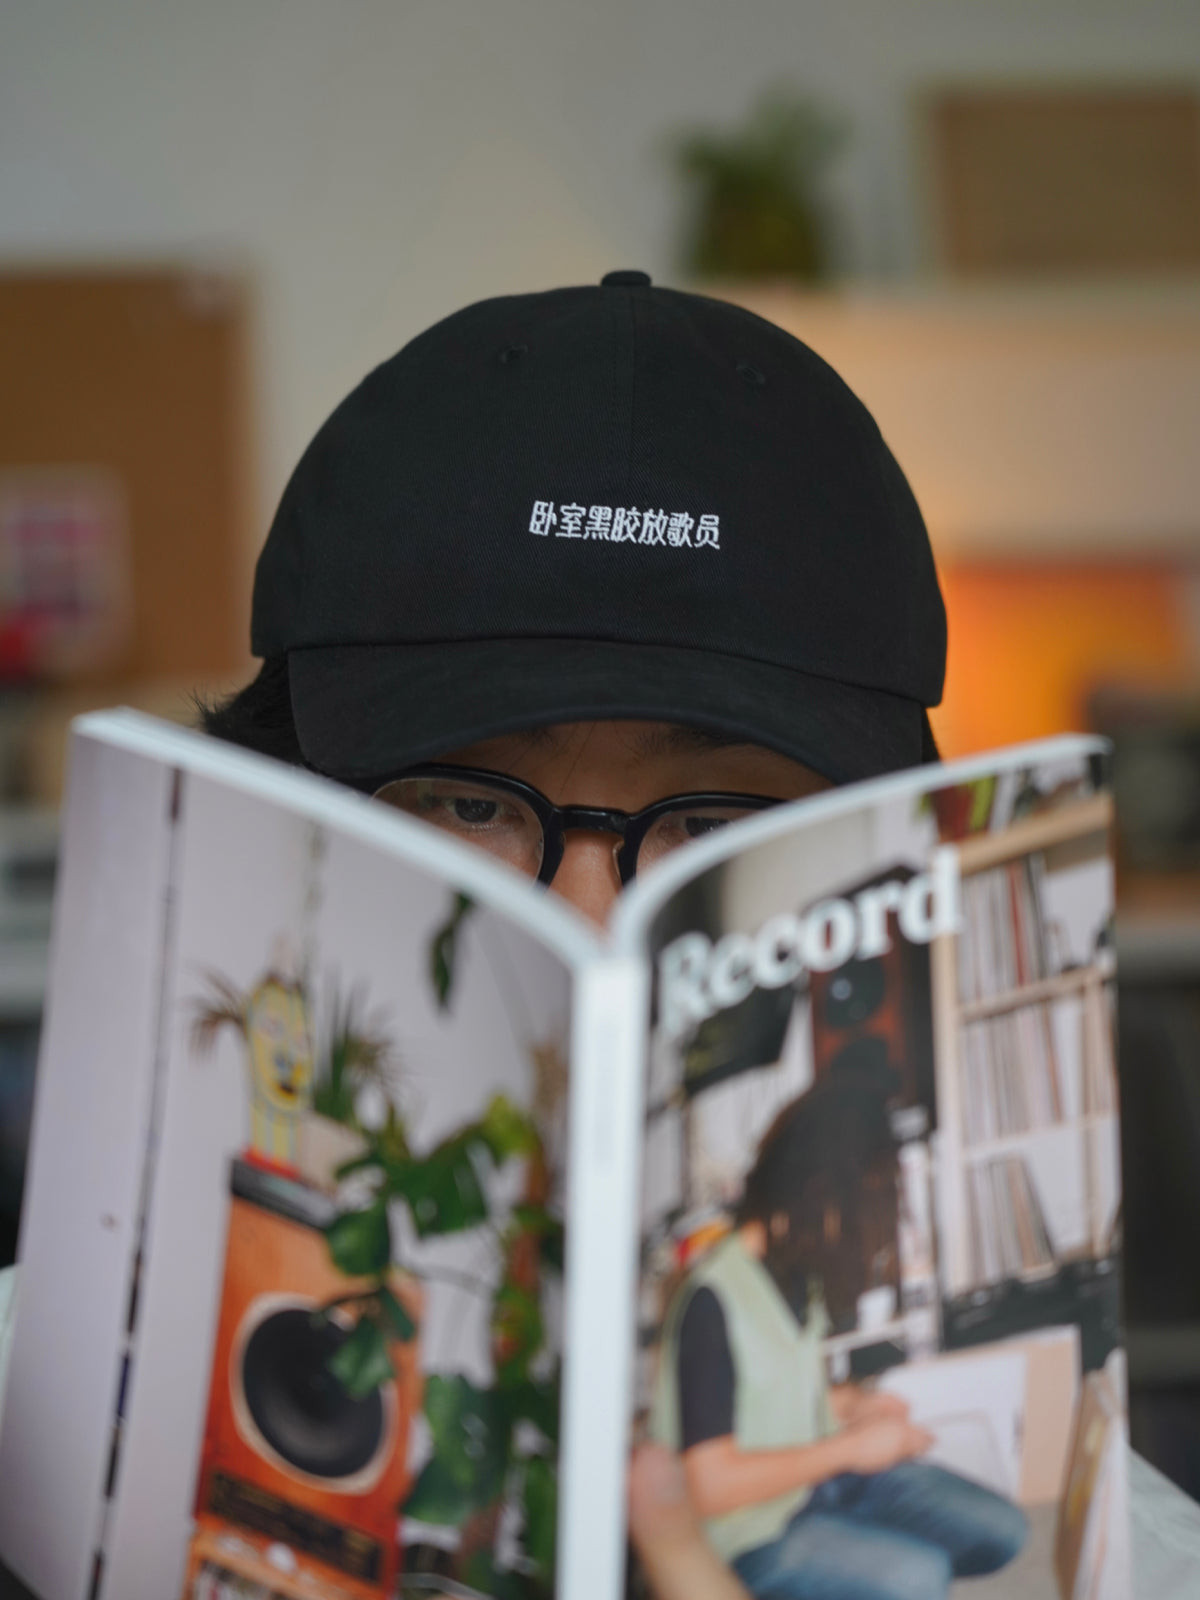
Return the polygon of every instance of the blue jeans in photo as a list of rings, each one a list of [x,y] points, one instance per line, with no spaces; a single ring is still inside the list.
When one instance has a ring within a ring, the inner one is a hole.
[[[1029,1530],[1025,1514],[1010,1501],[965,1478],[932,1465],[913,1460],[874,1475],[843,1474],[819,1484],[776,1541],[746,1551],[732,1563],[735,1571],[756,1600],[944,1600],[952,1579],[987,1574],[1004,1567],[1023,1547]]]

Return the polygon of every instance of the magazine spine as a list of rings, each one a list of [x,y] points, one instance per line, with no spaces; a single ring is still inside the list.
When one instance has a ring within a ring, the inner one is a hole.
[[[576,1600],[620,1600],[625,1580],[625,1493],[635,1342],[638,1222],[644,1094],[644,1064],[648,1023],[648,976],[645,964],[629,956],[611,956],[588,965],[578,981],[572,1025],[572,1080],[570,1114],[563,1408],[563,1492],[556,1592]]]

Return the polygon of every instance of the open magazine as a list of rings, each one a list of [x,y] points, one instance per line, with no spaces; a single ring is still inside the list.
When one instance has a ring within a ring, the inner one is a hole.
[[[837,1580],[909,1562],[914,1595],[966,1576],[979,1600],[1127,1600],[1130,1593],[1118,1267],[1119,1195],[1108,796],[1103,745],[1073,737],[887,778],[772,809],[679,850],[625,892],[606,935],[511,870],[425,825],[318,778],[127,711],[75,724],[7,1399],[0,1428],[0,1558],[44,1600],[494,1596],[498,1600],[613,1600],[640,1581],[625,1552],[627,1452],[643,1436],[681,1450],[712,1541],[755,1594],[816,1562]],[[754,1457],[770,1492],[727,1491]]]

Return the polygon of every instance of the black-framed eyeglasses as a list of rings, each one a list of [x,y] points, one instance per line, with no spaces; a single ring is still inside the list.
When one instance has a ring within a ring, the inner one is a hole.
[[[755,795],[703,792],[670,796],[634,813],[586,806],[557,806],[536,788],[504,774],[450,765],[425,765],[411,769],[374,790],[374,797],[481,848],[548,886],[562,861],[566,832],[581,831],[615,834],[614,861],[621,883],[626,885],[640,868],[648,866],[680,846],[730,822],[780,803],[778,799]]]

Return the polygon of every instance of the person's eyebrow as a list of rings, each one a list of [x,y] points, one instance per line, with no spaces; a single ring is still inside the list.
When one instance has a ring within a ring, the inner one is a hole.
[[[677,755],[703,754],[721,750],[752,747],[753,742],[741,735],[677,724],[639,730],[632,742],[637,758],[642,761]]]
[[[518,741],[526,750],[554,750],[560,748],[564,741],[564,736],[558,727],[551,725],[536,725],[528,728],[518,729],[506,736]]]

